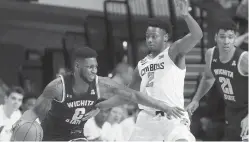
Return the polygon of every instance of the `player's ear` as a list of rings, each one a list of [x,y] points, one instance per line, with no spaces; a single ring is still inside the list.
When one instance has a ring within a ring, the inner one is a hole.
[[[217,42],[217,32],[214,37],[214,41]]]
[[[5,96],[4,98],[5,104],[7,102],[8,96]]]
[[[167,42],[169,37],[168,36],[167,32],[163,37],[164,42]]]

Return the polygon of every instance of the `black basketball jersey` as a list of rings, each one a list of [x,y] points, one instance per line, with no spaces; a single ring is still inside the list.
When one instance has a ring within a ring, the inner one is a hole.
[[[73,77],[72,75],[69,75],[65,76],[60,76],[62,80],[63,84],[63,98],[62,102],[59,102],[55,100],[52,102],[52,106],[46,117],[42,123],[42,127],[44,132],[44,136],[43,140],[49,141],[51,140],[56,141],[54,140],[66,141],[77,138],[84,138],[84,136],[83,129],[86,122],[87,121],[81,121],[84,116],[84,114],[88,113],[93,107],[98,98],[99,93],[98,92],[98,78],[97,75],[95,81],[93,81],[92,85],[91,83],[88,90],[86,94],[75,95],[72,88],[73,88]]]
[[[225,113],[227,122],[228,121],[233,121],[240,122],[241,119],[247,114],[248,110],[248,76],[243,76],[239,70],[238,65],[242,56],[245,52],[238,48],[236,48],[236,49],[233,56],[230,61],[226,63],[222,63],[219,58],[219,51],[217,47],[214,47],[213,52],[213,56],[211,62],[211,70],[216,80],[216,86],[223,97],[226,105]]]

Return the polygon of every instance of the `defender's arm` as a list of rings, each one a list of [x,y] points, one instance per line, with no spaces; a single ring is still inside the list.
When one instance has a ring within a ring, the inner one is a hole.
[[[190,33],[185,36],[181,39],[173,43],[169,51],[169,53],[171,57],[173,60],[179,55],[183,56],[193,49],[192,48],[200,41],[200,40],[203,36],[203,34],[202,30],[195,19],[189,14],[188,9],[188,2],[185,0],[176,0],[175,3],[176,1],[177,10],[179,11],[180,15],[185,21],[187,24]]]
[[[113,93],[122,97],[128,101],[132,101],[136,103],[137,103],[154,108],[165,112],[175,116],[175,117],[179,117],[183,114],[182,113],[183,110],[177,107],[173,108],[173,111],[171,107],[170,107],[164,102],[153,98],[147,95],[140,92],[136,91],[124,86],[120,85],[108,78],[105,78],[103,77],[99,79],[99,84],[105,87],[109,89],[107,90]]]
[[[211,66],[212,52],[213,52],[212,49],[210,49],[206,52],[205,59],[206,63],[204,73],[200,82],[199,86],[195,95],[192,101],[197,101],[199,102],[202,97],[210,90],[215,81],[215,79],[211,71],[211,67],[210,64]]]

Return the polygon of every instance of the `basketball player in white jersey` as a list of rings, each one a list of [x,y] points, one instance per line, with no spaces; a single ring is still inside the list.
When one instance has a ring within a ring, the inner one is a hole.
[[[147,45],[151,53],[143,59],[139,61],[134,73],[132,82],[129,86],[135,90],[136,83],[140,82],[140,91],[147,94],[152,97],[165,102],[172,107],[179,107],[184,109],[184,97],[183,93],[184,89],[184,81],[186,70],[185,59],[185,55],[199,42],[203,35],[202,31],[198,24],[188,12],[188,5],[186,0],[175,0],[177,8],[181,17],[185,20],[189,29],[190,33],[173,43],[169,46],[168,42],[170,31],[165,23],[158,21],[150,21],[146,33],[146,39]],[[139,106],[142,110],[138,115],[136,123],[136,127],[130,139],[130,140],[135,141],[137,140],[142,141],[162,140],[167,141],[195,141],[194,137],[189,130],[190,120],[186,111],[182,116],[173,112],[171,117],[167,117],[167,114],[151,108],[140,105]],[[120,97],[115,96],[98,104],[98,107],[110,107],[124,103]]]

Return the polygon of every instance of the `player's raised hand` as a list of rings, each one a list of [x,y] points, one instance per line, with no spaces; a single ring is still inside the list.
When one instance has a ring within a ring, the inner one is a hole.
[[[194,101],[194,100],[186,107],[186,111],[190,114],[188,115],[192,115],[194,112],[199,106],[199,101]]]
[[[249,130],[248,125],[248,116],[246,116],[241,122],[241,132],[240,136],[243,137],[248,135],[248,130],[249,132],[248,128]]]
[[[166,113],[168,118],[171,119],[172,117],[172,116],[176,118],[181,118],[181,116],[185,115],[183,114],[184,110],[178,107],[168,107],[165,112]]]
[[[175,0],[176,8],[176,9],[179,13],[181,17],[183,17],[187,15],[188,13],[189,15],[188,8],[189,10],[189,5],[187,0]]]

